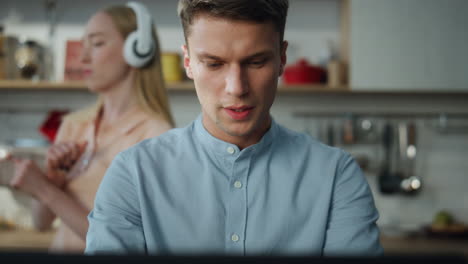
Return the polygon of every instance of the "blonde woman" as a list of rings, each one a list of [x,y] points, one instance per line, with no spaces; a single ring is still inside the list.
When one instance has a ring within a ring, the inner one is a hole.
[[[87,85],[91,91],[100,95],[95,106],[67,115],[60,128],[55,142],[48,151],[46,169],[45,173],[31,161],[12,158],[16,168],[14,177],[11,182],[12,186],[35,197],[34,216],[35,226],[41,230],[49,229],[57,216],[61,219],[59,227],[50,250],[57,252],[83,252],[88,225],[87,216],[92,208],[97,189],[109,165],[116,154],[142,140],[160,135],[173,127],[174,123],[170,111],[162,74],[157,36],[151,22],[151,18],[142,5],[135,3],[124,6],[114,6],[98,12],[88,21],[83,39],[84,48],[82,58],[86,66]],[[129,47],[137,49],[141,47],[146,50],[125,50]],[[132,58],[130,52],[137,52],[136,58]],[[140,54],[147,56],[142,61]],[[130,37],[132,38],[133,43],[128,43]],[[150,41],[147,46],[143,41]]]

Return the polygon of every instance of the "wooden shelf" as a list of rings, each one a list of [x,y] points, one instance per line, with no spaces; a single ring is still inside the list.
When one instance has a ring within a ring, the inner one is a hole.
[[[324,84],[303,84],[301,85],[279,85],[278,90],[279,93],[348,93],[351,91],[349,87],[345,86],[335,87],[331,87]]]
[[[278,90],[279,93],[293,93],[291,94],[298,93],[337,93],[348,92],[350,91],[349,87],[344,86],[340,87],[329,87],[325,85],[321,84],[306,84],[302,85],[279,85]],[[181,83],[169,83],[167,86],[169,91],[195,91],[194,84],[191,82],[183,82]]]
[[[0,80],[0,89],[15,89],[46,90],[82,90],[86,89],[85,83],[81,82],[55,82],[39,81],[15,80]]]
[[[398,96],[405,95],[438,95],[459,96],[468,97],[468,90],[425,90],[421,89],[405,90],[394,90],[390,89],[386,90],[352,90],[349,86],[331,87],[321,84],[284,85],[280,84],[278,88],[278,93],[283,94],[337,94],[360,95],[394,95]],[[53,90],[86,91],[87,89],[84,82],[49,82],[43,81],[37,82],[18,80],[0,80],[0,90],[28,90],[49,91]],[[169,92],[193,92],[195,91],[193,82],[189,81],[176,83],[168,83],[167,86]]]
[[[87,90],[85,83],[81,82],[52,82],[42,81],[38,82],[18,80],[2,80],[0,83],[0,90],[5,89],[45,90]],[[348,92],[349,88],[344,86],[342,87],[329,87],[325,85],[318,84],[306,85],[279,85],[278,91],[282,93],[299,93],[342,92]],[[194,86],[193,82],[187,81],[188,82],[172,83],[168,83],[167,87],[169,91],[185,91],[194,92]]]
[[[87,90],[85,82],[75,81],[77,82],[55,82],[41,81],[37,82],[24,80],[0,80],[0,90],[5,89],[9,89],[40,90]],[[180,83],[171,83],[167,84],[169,90],[182,91],[189,91],[194,90],[194,86],[192,82],[182,82]]]

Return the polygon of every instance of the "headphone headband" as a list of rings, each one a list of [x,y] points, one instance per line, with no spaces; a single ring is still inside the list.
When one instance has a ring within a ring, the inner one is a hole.
[[[151,41],[148,41],[148,37],[151,40],[152,33],[151,28],[152,24],[152,19],[148,12],[146,8],[143,4],[136,2],[128,2],[127,5],[128,7],[132,8],[135,13],[137,22],[137,40],[138,38],[137,45],[136,44],[138,53],[144,54],[149,52],[151,48]]]
[[[133,2],[127,2],[127,6],[132,9],[135,13],[137,25],[137,30],[129,34],[126,40],[124,47],[124,56],[127,62],[131,65],[135,67],[141,67],[145,65],[153,56],[155,52],[155,45],[152,36],[152,25],[153,25],[151,16],[144,5],[140,3],[131,1]]]

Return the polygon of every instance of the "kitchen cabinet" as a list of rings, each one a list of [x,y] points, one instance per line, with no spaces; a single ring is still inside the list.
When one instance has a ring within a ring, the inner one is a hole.
[[[468,243],[466,240],[456,239],[440,239],[419,237],[391,236],[381,236],[380,240],[386,255],[420,254],[424,255],[429,254],[438,255],[442,255],[446,254],[451,255],[462,255],[468,258]]]
[[[437,0],[350,0],[350,56],[351,80],[350,84],[353,90],[364,89],[384,90],[393,89],[402,91],[409,90],[468,90],[468,76],[467,72],[468,50],[468,32],[466,28],[468,21],[468,1],[462,0],[441,1]]]

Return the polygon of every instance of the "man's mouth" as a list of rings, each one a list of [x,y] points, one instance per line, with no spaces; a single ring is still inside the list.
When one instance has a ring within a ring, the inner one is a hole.
[[[242,112],[246,110],[247,109],[230,109],[230,110],[238,112]]]
[[[243,106],[237,107],[231,106],[233,107],[225,107],[224,109],[225,111],[232,119],[237,120],[244,120],[248,118],[254,108],[253,106]]]

